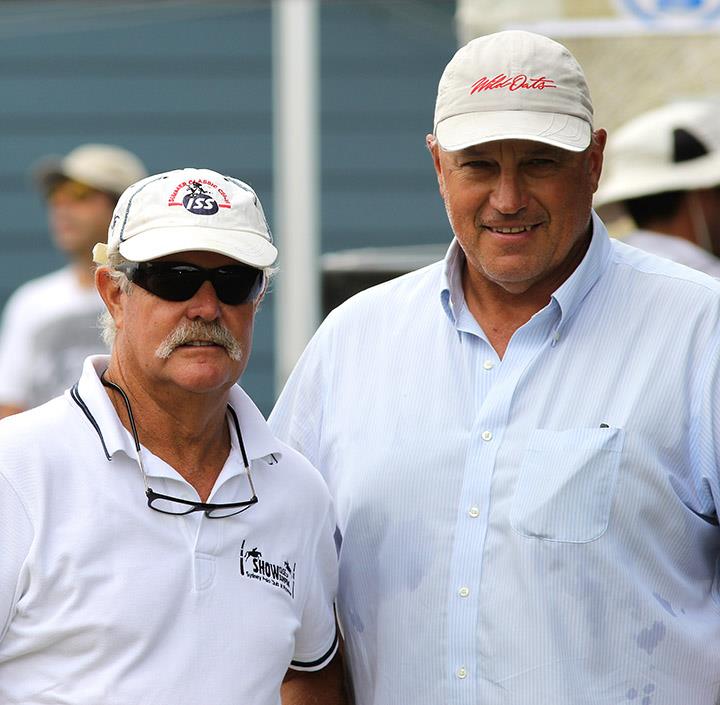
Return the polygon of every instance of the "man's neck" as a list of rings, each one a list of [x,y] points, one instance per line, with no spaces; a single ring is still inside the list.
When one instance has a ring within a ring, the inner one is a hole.
[[[92,263],[89,259],[76,260],[78,259],[72,261],[71,267],[76,280],[79,286],[83,289],[89,289],[94,288],[94,273]]]
[[[482,329],[491,345],[502,359],[510,340],[515,331],[530,320],[535,313],[543,308],[549,301],[549,295],[539,299],[521,294],[512,294],[496,285],[477,287],[464,285],[464,294],[468,309]],[[463,281],[468,281],[464,276]]]
[[[573,273],[581,263],[590,245],[591,237],[589,233],[586,237],[578,240],[563,262],[554,269],[545,273],[536,281],[514,286],[509,285],[505,286],[489,279],[484,273],[472,269],[466,258],[463,264],[462,282],[464,295],[467,307],[485,333],[490,343],[501,359],[504,355],[508,344],[515,331],[526,323],[550,302],[552,295]]]
[[[226,418],[228,393],[221,395],[199,395],[174,388],[151,390],[138,381],[129,378],[111,362],[104,378],[122,387],[128,398],[141,445],[170,465],[195,488],[202,502],[206,500],[230,452],[230,435]],[[128,411],[121,395],[111,388],[105,388],[124,427],[132,433]]]

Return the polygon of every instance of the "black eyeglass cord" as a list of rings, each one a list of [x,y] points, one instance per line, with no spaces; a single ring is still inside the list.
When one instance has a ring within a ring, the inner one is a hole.
[[[121,395],[128,414],[132,435],[136,450],[139,454],[141,448],[133,413],[129,399],[125,391],[118,385],[106,379],[105,376],[107,369],[102,374],[100,379],[103,386],[114,389]],[[238,439],[244,466],[247,470],[249,464],[237,415],[232,406],[228,405],[227,407],[233,420]]]
[[[136,451],[138,464],[142,474],[146,492],[146,495],[153,492],[148,483],[148,477],[142,460],[141,447],[137,430],[129,398],[123,388],[105,378],[106,370],[100,375],[100,380],[103,386],[110,388],[116,391],[120,394],[126,408],[131,428],[131,432]],[[250,468],[237,415],[234,409],[228,403],[227,407],[234,424],[243,461],[243,464],[246,471],[251,489],[254,497],[256,496],[252,479],[250,472]]]

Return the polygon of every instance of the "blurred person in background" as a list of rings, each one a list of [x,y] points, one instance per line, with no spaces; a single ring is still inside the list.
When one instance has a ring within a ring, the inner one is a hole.
[[[46,200],[50,233],[57,248],[67,256],[69,264],[62,269],[28,282],[15,291],[7,302],[0,325],[0,418],[41,404],[60,393],[78,379],[81,361],[88,355],[107,351],[102,342],[97,320],[104,306],[95,289],[91,252],[93,245],[105,236],[118,196],[131,184],[148,174],[139,157],[124,149],[113,145],[84,144],[61,158],[50,157],[39,163],[32,176]]]
[[[356,705],[571,705],[631,703],[716,705],[720,680],[720,282],[707,275],[613,240],[590,206],[601,176],[606,132],[593,127],[593,109],[585,75],[566,47],[535,33],[508,31],[477,38],[456,53],[439,80],[433,132],[426,139],[454,238],[444,260],[358,294],[328,315],[297,364],[270,418],[271,428],[323,472],[335,500],[340,546],[339,614]]]
[[[608,139],[604,175],[594,201],[601,215],[622,212],[630,217],[638,229],[621,238],[626,243],[720,278],[720,123],[718,119],[720,101],[708,99],[693,99],[669,104],[649,111],[633,118]]]

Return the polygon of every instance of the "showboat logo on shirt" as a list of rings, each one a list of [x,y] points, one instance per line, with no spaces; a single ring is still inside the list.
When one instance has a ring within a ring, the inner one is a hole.
[[[296,563],[291,564],[287,559],[277,563],[267,559],[257,547],[247,548],[244,539],[241,546],[239,562],[240,575],[250,579],[259,580],[281,589],[294,599],[295,575]]]
[[[167,206],[181,206],[191,213],[204,216],[216,214],[220,208],[231,208],[231,204],[226,192],[215,183],[207,179],[198,179],[200,180],[183,181],[174,188],[168,200]]]

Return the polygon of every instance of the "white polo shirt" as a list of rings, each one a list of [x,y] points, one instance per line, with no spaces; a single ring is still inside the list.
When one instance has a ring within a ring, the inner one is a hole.
[[[232,389],[229,402],[237,414],[259,502],[234,518],[208,519],[201,511],[182,517],[162,514],[148,508],[132,438],[121,424],[98,377],[108,364],[106,355],[87,358],[80,381],[72,390],[40,407],[0,422],[0,703],[123,705],[279,704],[279,688],[288,667],[317,671],[328,663],[337,647],[333,607],[336,585],[335,521],[328,492],[318,472],[303,458],[272,435],[258,409],[238,386]],[[245,500],[252,495],[232,422],[232,450],[207,501],[220,503]],[[143,448],[142,452],[151,487],[157,492],[198,500],[195,490],[171,467]]]

